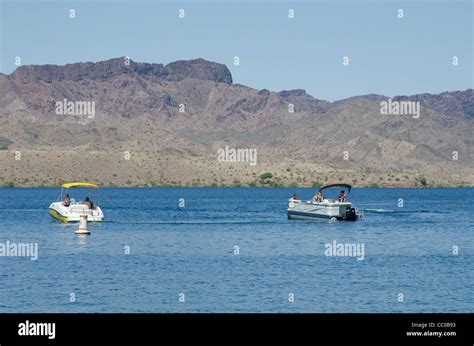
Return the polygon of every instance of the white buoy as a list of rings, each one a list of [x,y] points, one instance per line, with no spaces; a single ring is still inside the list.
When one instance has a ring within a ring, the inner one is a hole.
[[[87,215],[80,215],[79,228],[79,229],[75,231],[75,234],[90,234],[90,231],[88,231],[87,226]]]

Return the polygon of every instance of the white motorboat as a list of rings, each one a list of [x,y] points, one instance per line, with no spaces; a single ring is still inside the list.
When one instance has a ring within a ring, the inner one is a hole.
[[[289,206],[287,210],[288,219],[311,220],[334,220],[354,221],[362,219],[362,215],[353,203],[347,201],[347,197],[351,190],[351,185],[345,184],[333,184],[320,187],[319,192],[323,197],[323,191],[332,188],[342,188],[345,194],[344,198],[334,200],[324,198],[320,200],[303,201],[293,197],[289,201]]]
[[[51,216],[58,220],[66,223],[71,222],[80,222],[80,215],[86,215],[88,222],[100,222],[104,220],[104,215],[98,204],[98,199],[95,199],[95,205],[91,200],[91,204],[82,202],[76,202],[74,198],[70,198],[68,193],[66,193],[70,188],[83,187],[96,189],[98,198],[99,187],[94,184],[79,182],[72,183],[69,183],[62,185],[61,194],[57,202],[53,202],[49,207],[49,211]]]

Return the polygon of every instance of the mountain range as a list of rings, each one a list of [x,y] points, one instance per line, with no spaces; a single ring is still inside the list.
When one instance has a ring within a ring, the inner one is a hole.
[[[342,180],[357,185],[410,186],[421,185],[474,185],[473,139],[474,127],[474,89],[433,94],[404,95],[392,97],[389,102],[415,102],[420,106],[419,118],[408,114],[381,114],[381,104],[390,98],[375,94],[356,96],[333,102],[318,99],[300,89],[279,91],[259,90],[233,82],[231,73],[225,65],[200,59],[173,62],[168,64],[140,63],[121,57],[105,61],[68,64],[64,66],[48,65],[20,66],[10,75],[0,74],[0,149],[0,184],[30,185],[53,184],[68,180],[95,180],[107,185],[175,185],[264,184],[301,186]],[[219,148],[256,149],[259,158],[255,167],[241,162],[222,162],[217,159]],[[57,104],[63,102],[94,102],[94,115],[57,113]],[[271,172],[272,178],[260,178],[263,172]]]

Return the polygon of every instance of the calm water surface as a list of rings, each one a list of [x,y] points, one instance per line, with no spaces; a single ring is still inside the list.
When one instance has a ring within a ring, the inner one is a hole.
[[[100,203],[106,216],[104,224],[89,224],[91,236],[81,237],[74,234],[78,225],[67,225],[56,222],[48,215],[48,207],[59,195],[58,189],[14,189],[0,189],[0,243],[11,242],[38,243],[39,255],[37,262],[24,257],[0,257],[0,312],[474,312],[473,272],[474,264],[474,189],[353,189],[351,199],[365,214],[365,220],[360,222],[313,222],[286,220],[287,201],[293,192],[308,200],[314,193],[314,189],[203,188],[137,189],[109,188],[101,190]],[[364,243],[366,259],[359,261],[354,257],[325,257],[325,244],[334,242]],[[78,199],[84,198],[85,190],[76,190],[74,196]],[[459,246],[459,255],[453,255],[453,246]],[[185,207],[179,208],[180,197],[184,199]],[[70,302],[70,293],[75,293],[76,301]],[[179,302],[179,293],[184,293],[185,301]],[[287,300],[291,292],[294,296],[294,303]],[[234,254],[235,245],[239,247],[240,255]],[[398,293],[403,293],[403,302],[398,301]],[[399,198],[403,199],[403,208],[398,207]],[[128,245],[131,254],[124,254]]]

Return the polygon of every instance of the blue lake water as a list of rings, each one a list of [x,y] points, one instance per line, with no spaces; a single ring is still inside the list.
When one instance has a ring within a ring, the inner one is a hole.
[[[48,215],[48,205],[60,195],[57,189],[13,189],[0,189],[0,242],[38,243],[38,258],[35,262],[26,257],[0,257],[0,312],[474,312],[473,272],[474,264],[474,189],[353,189],[350,200],[365,212],[365,220],[358,222],[319,222],[286,220],[287,201],[293,192],[307,200],[314,194],[314,189],[230,188],[167,188],[145,189],[107,188],[101,190],[100,202],[107,220],[101,224],[89,224],[90,236],[74,235],[77,225],[66,225],[55,221]],[[354,257],[329,257],[325,255],[325,243],[364,243],[365,257],[362,261]],[[85,195],[85,190],[76,190],[74,196],[78,200]],[[178,206],[182,197],[185,204],[184,209]],[[458,247],[458,255],[453,254],[453,245]],[[398,206],[399,198],[403,198],[403,207]],[[125,247],[129,247],[131,254],[125,254]],[[235,246],[239,247],[239,254],[235,254]],[[72,292],[76,301],[70,302]],[[295,301],[288,301],[291,293]]]

